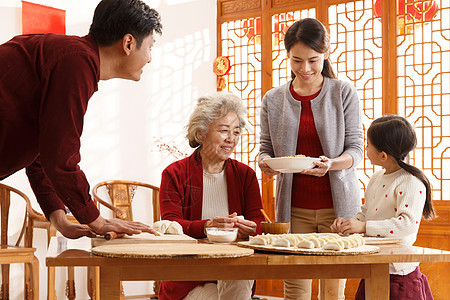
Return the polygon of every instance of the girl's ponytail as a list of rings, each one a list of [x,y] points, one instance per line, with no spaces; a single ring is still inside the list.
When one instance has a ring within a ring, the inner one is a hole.
[[[434,209],[432,205],[432,198],[431,185],[428,179],[424,173],[423,171],[416,167],[406,163],[403,161],[399,159],[397,159],[397,163],[398,163],[400,167],[417,178],[422,181],[426,188],[426,198],[424,207],[423,211],[423,215],[424,219],[431,219],[435,217],[435,213]]]

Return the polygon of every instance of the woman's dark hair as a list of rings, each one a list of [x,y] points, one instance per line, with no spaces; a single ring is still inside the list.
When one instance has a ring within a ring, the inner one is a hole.
[[[141,0],[102,0],[95,9],[93,20],[89,32],[97,41],[100,46],[109,46],[121,39],[125,34],[131,34],[137,41],[138,49],[146,37],[154,32],[162,34],[162,26],[160,17],[157,11],[151,8]]]
[[[404,161],[408,155],[416,146],[417,140],[414,128],[405,118],[395,115],[388,115],[379,118],[373,121],[367,131],[367,135],[370,142],[378,151],[382,151],[396,159],[399,166],[422,181],[426,188],[426,199],[423,211],[423,217],[426,219],[430,219],[436,216],[432,204],[431,185],[428,179],[425,175],[423,171],[409,164]]]
[[[292,47],[299,42],[301,42],[308,46],[315,51],[322,54],[327,52],[330,47],[329,35],[326,29],[322,23],[316,19],[312,18],[304,18],[291,25],[285,34],[284,41],[285,47],[288,53]],[[324,62],[322,73],[323,76],[333,78],[337,78],[332,68],[329,56]],[[291,76],[293,80],[295,77],[294,73],[291,70]]]

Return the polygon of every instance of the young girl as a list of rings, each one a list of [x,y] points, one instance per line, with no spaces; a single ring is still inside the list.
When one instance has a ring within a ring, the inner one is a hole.
[[[359,184],[356,175],[355,168],[363,157],[364,140],[362,128],[360,102],[355,88],[348,83],[337,79],[332,67],[329,56],[330,48],[330,41],[328,33],[324,25],[316,19],[304,18],[292,24],[285,35],[284,42],[291,69],[293,79],[281,86],[272,89],[266,93],[262,101],[261,112],[261,125],[259,166],[264,173],[270,176],[277,175],[276,200],[276,220],[282,222],[291,222],[291,233],[330,232],[330,227],[336,217],[352,218],[359,210],[361,205]],[[297,173],[279,173],[272,169],[264,162],[264,158],[288,156],[298,154],[320,158],[315,162],[315,168]],[[284,297],[288,300],[311,300],[311,280],[299,280],[289,279],[284,282]],[[344,299],[345,279],[327,279],[319,281],[319,298]]]
[[[364,233],[369,236],[393,238],[400,238],[403,245],[412,245],[416,239],[422,215],[426,220],[435,217],[431,199],[431,186],[425,174],[419,169],[403,161],[415,147],[417,142],[414,129],[405,118],[389,114],[373,121],[367,132],[367,155],[372,164],[381,166],[385,169],[375,173],[371,178],[365,194],[365,202],[361,211],[352,219],[337,218],[331,227],[332,231],[345,234],[358,233]],[[390,299],[433,299],[426,276],[419,271],[419,263],[390,263]],[[361,280],[355,299],[365,299],[364,280]]]

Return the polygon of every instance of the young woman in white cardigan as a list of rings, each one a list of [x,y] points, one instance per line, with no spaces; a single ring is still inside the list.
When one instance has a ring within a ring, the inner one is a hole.
[[[416,135],[413,127],[405,118],[394,115],[388,115],[377,119],[373,121],[367,132],[367,155],[372,164],[381,166],[384,170],[376,172],[371,178],[365,193],[365,201],[361,212],[357,213],[355,217],[348,220],[337,218],[331,228],[334,232],[346,234],[361,233],[371,236],[395,238],[400,238],[405,245],[412,245],[416,239],[422,215],[427,219],[434,217],[434,211],[431,199],[431,186],[425,174],[419,169],[403,161],[416,146]],[[391,263],[390,268],[390,299],[401,300],[411,299],[424,300],[433,299],[426,276],[419,271],[419,263]],[[362,280],[358,289],[355,299],[361,300],[365,298],[364,280]]]
[[[262,100],[259,168],[269,176],[277,175],[276,198],[275,204],[277,221],[291,222],[291,233],[330,232],[330,227],[336,217],[350,218],[359,211],[361,204],[360,188],[355,173],[355,167],[363,157],[363,134],[361,122],[361,113],[358,96],[355,88],[348,83],[337,79],[333,71],[329,58],[329,36],[323,24],[313,18],[304,18],[294,23],[287,31],[284,41],[292,72],[292,81],[268,91]],[[279,174],[272,169],[264,162],[264,158],[288,156],[298,154],[319,158],[315,163],[315,168],[297,173],[287,173]],[[285,280],[285,299],[311,299],[311,280]],[[345,280],[320,280],[319,297],[323,299],[325,293],[335,299],[344,299]]]

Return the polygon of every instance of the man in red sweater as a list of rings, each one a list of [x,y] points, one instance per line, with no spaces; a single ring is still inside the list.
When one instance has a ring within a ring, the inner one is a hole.
[[[159,13],[140,0],[102,0],[96,8],[88,36],[81,37],[51,34],[17,36],[0,46],[0,181],[25,167],[30,184],[45,215],[64,236],[71,238],[86,236],[102,235],[109,231],[131,234],[143,232],[154,232],[150,226],[137,222],[128,222],[115,219],[108,220],[101,217],[89,194],[90,187],[83,172],[78,165],[80,161],[80,137],[82,133],[84,117],[89,99],[97,89],[99,80],[107,80],[113,78],[121,78],[136,81],[140,80],[143,67],[151,61],[151,50],[154,43],[154,34],[163,31]],[[65,216],[67,206],[81,224],[71,224]]]

